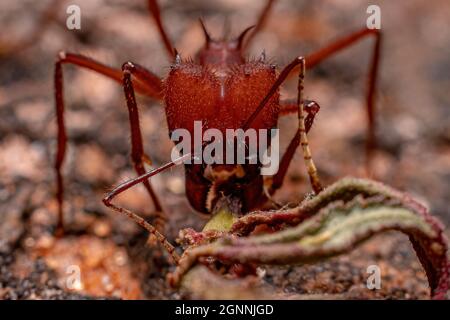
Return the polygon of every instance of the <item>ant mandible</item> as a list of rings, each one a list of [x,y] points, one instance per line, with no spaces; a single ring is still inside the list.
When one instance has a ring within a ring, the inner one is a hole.
[[[200,164],[185,164],[186,188],[187,197],[193,208],[200,212],[210,213],[219,197],[231,195],[239,198],[243,214],[264,204],[282,184],[288,168],[298,146],[301,145],[313,190],[316,194],[322,189],[308,145],[307,134],[319,109],[317,102],[303,100],[303,85],[305,70],[312,68],[336,53],[369,36],[374,36],[375,42],[369,73],[367,94],[368,136],[366,144],[366,160],[370,159],[375,143],[375,130],[374,113],[375,91],[380,54],[381,35],[380,31],[365,28],[342,38],[305,57],[297,57],[277,74],[276,67],[266,62],[264,52],[258,60],[245,60],[244,53],[255,36],[264,26],[275,0],[268,0],[255,25],[245,30],[235,39],[213,39],[201,21],[206,43],[194,60],[182,60],[166,33],[156,0],[148,0],[149,10],[155,21],[167,53],[173,61],[172,68],[164,80],[135,62],[125,62],[121,70],[112,68],[83,55],[60,52],[56,61],[54,77],[58,135],[57,149],[55,166],[57,181],[58,221],[58,233],[63,232],[63,200],[64,190],[61,169],[65,155],[67,140],[64,118],[63,83],[62,64],[71,64],[97,72],[123,85],[129,116],[131,135],[131,158],[138,177],[119,185],[103,199],[104,205],[130,217],[156,237],[164,246],[176,262],[179,258],[173,247],[157,229],[135,213],[111,203],[114,197],[139,183],[143,183],[158,213],[164,217],[163,207],[152,187],[149,178],[179,163],[172,161],[147,173],[143,164],[152,162],[144,151],[135,92],[160,101],[164,101],[169,133],[178,128],[192,129],[193,121],[204,120],[209,127],[221,130],[228,128],[275,128],[280,116],[292,113],[298,113],[298,129],[281,159],[278,172],[269,178],[263,178],[260,173],[261,164],[227,165],[214,165],[210,167]],[[279,87],[295,69],[299,71],[297,103],[280,100]]]

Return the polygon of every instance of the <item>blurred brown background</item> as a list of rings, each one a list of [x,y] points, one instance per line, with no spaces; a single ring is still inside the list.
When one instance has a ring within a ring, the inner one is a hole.
[[[253,43],[248,56],[258,56],[263,49],[280,68],[299,55],[306,55],[340,37],[365,26],[369,3],[381,6],[381,25],[384,34],[377,106],[379,150],[374,161],[376,178],[412,194],[423,202],[449,226],[450,222],[450,41],[450,4],[447,0],[369,1],[333,0],[308,1],[278,0],[266,26]],[[70,238],[57,244],[51,235],[55,214],[53,161],[56,132],[53,99],[53,65],[58,51],[81,53],[118,68],[126,61],[137,62],[164,77],[170,64],[144,1],[108,0],[73,0],[61,3],[56,20],[51,22],[38,41],[23,51],[0,57],[0,250],[19,279],[35,267],[37,256],[47,255],[46,265],[57,269],[68,260],[67,249],[83,246],[95,251],[96,240]],[[145,247],[116,252],[132,239],[145,240],[132,223],[105,209],[100,200],[109,187],[135,175],[130,166],[128,120],[123,93],[119,85],[89,71],[64,65],[66,114],[70,143],[65,165],[67,219],[73,234],[94,235],[103,239],[112,239],[111,243],[99,242],[97,252],[107,252],[105,246],[126,260]],[[307,74],[306,97],[320,102],[321,110],[310,135],[312,151],[322,176],[328,184],[345,175],[363,176],[365,123],[364,102],[366,77],[373,39],[367,39],[332,58]],[[205,41],[197,19],[202,16],[212,35],[221,36],[225,18],[231,20],[231,32],[236,35],[253,23],[264,2],[252,0],[197,1],[160,1],[164,24],[182,57],[193,56]],[[182,167],[154,177],[153,183],[170,213],[168,235],[173,239],[180,228],[191,226],[199,229],[206,219],[194,213],[185,200]],[[0,47],[15,43],[34,31],[39,16],[48,7],[49,1],[0,1]],[[141,98],[139,102],[146,149],[157,165],[169,160],[172,145],[168,137],[163,107],[150,100]],[[275,198],[282,203],[298,203],[309,189],[300,153],[290,167],[288,180]],[[149,200],[141,188],[135,188],[120,198],[121,203],[152,219]],[[102,272],[116,275],[109,278],[113,288],[122,288],[116,296],[125,297],[122,275],[133,273],[125,262],[116,269],[93,272],[91,288],[96,288],[97,275]],[[65,23],[68,4],[78,4],[81,9],[81,30],[67,30]],[[146,280],[127,297],[157,297],[158,286]],[[295,117],[280,120],[284,146],[295,131]],[[283,93],[287,98],[295,96],[295,81],[284,86]],[[165,288],[161,274],[151,274],[153,265],[144,273]],[[387,237],[400,247],[409,250],[406,242],[396,236]],[[420,271],[413,256],[401,262]],[[90,294],[111,295],[101,284],[102,289],[84,291]],[[160,270],[166,264],[152,260]],[[371,247],[366,247],[367,255],[372,258]],[[406,288],[399,296],[408,297]],[[390,249],[386,249],[381,255],[390,255]],[[424,285],[422,273],[418,286]],[[149,260],[139,258],[144,266]],[[386,295],[396,295],[387,289]]]

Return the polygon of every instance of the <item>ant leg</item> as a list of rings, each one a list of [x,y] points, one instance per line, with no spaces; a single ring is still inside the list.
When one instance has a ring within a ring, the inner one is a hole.
[[[299,123],[300,143],[303,150],[305,162],[314,192],[317,193],[321,191],[322,187],[318,177],[316,168],[312,159],[307,139],[306,132],[304,113],[303,86],[306,63],[304,57],[297,57],[283,69],[266,95],[255,110],[245,122],[242,127],[243,131],[247,130],[275,92],[277,92],[280,86],[287,78],[292,70],[298,66],[300,67],[298,86],[298,95],[297,99]]]
[[[123,74],[123,84],[129,115],[131,135],[132,149],[131,155],[135,170],[138,175],[141,175],[145,173],[144,161],[152,163],[151,162],[150,158],[145,155],[143,147],[142,136],[139,119],[139,114],[132,82],[131,76],[141,78],[145,77],[146,70],[137,64],[128,62],[123,64],[122,68]],[[151,198],[156,211],[156,216],[160,221],[158,228],[159,230],[163,230],[165,218],[166,218],[161,204],[149,181],[144,179],[143,183]]]
[[[289,144],[280,162],[279,169],[276,174],[272,177],[270,185],[268,189],[268,194],[271,195],[278,189],[281,187],[287,172],[288,168],[301,141],[301,137],[300,126],[295,135]],[[315,101],[303,100],[304,110],[307,114],[307,115],[304,121],[306,134],[308,133],[312,126],[314,119],[320,108],[320,107]],[[297,103],[295,104],[289,103],[283,105],[281,110],[285,112],[284,114],[295,112],[299,113],[299,107]]]
[[[317,195],[323,188],[319,179],[309,146],[305,124],[304,105],[303,94],[304,84],[304,80],[306,69],[306,65],[305,58],[301,58],[299,77],[298,82],[298,95],[297,99],[298,107],[298,116],[300,140],[300,144],[303,150],[303,156],[313,190]]]
[[[157,230],[154,226],[150,224],[141,217],[130,210],[120,207],[112,203],[112,201],[116,196],[134,186],[142,182],[146,181],[153,176],[176,165],[183,163],[183,160],[192,155],[188,154],[179,158],[175,161],[171,161],[160,167],[147,172],[135,178],[125,182],[116,187],[103,198],[103,203],[108,207],[118,212],[127,216],[133,220],[138,224],[147,230],[150,234],[155,236],[158,241],[164,246],[177,265],[180,258],[176,252],[174,246],[170,244],[166,237]]]
[[[41,37],[43,33],[48,27],[52,21],[56,19],[58,10],[61,6],[62,1],[57,0],[53,0],[45,9],[40,15],[39,19],[34,27],[32,32],[24,38],[12,44],[5,39],[0,39],[0,56],[6,56],[16,52],[19,52],[24,50],[38,42]]]
[[[296,102],[292,101],[286,101],[286,100],[280,102],[279,117],[286,116],[293,113],[297,113],[298,111],[298,106]],[[305,107],[307,104],[309,103],[305,103]]]
[[[307,62],[306,66],[308,69],[313,67],[334,54],[354,44],[364,38],[371,35],[375,36],[375,47],[374,45],[372,60],[370,66],[368,79],[366,100],[368,123],[368,128],[366,146],[366,168],[367,172],[370,172],[371,162],[373,154],[373,150],[376,148],[375,125],[375,99],[376,85],[379,66],[381,42],[381,32],[376,29],[369,29],[365,28],[339,40],[318,51],[313,53],[306,57]]]
[[[61,64],[71,64],[83,68],[88,69],[105,76],[113,80],[122,85],[123,72],[120,69],[112,68],[88,57],[79,54],[67,53],[63,51],[58,54],[56,65]],[[147,70],[140,73],[140,77],[133,80],[133,84],[137,92],[157,100],[162,100],[162,83],[160,78],[156,75]]]
[[[161,37],[163,41],[165,47],[167,51],[171,58],[174,58],[176,54],[173,46],[166,32],[161,20],[160,9],[156,0],[148,0],[148,6],[151,13],[155,21]]]
[[[242,128],[244,131],[250,128],[252,123],[270,99],[279,89],[281,85],[288,77],[291,72],[299,65],[304,61],[304,57],[296,57],[293,61],[283,68],[279,75],[272,86],[268,91],[268,92],[258,105],[256,109],[244,123],[242,126]]]
[[[80,67],[89,69],[94,71],[118,82],[122,84],[122,71],[108,67],[96,61],[81,55],[66,53],[61,51],[55,64],[54,82],[55,88],[55,99],[58,131],[57,146],[57,150],[55,162],[55,168],[57,180],[57,187],[58,215],[57,234],[62,235],[64,229],[63,212],[63,200],[64,192],[63,179],[61,169],[65,156],[67,140],[67,136],[65,128],[64,115],[63,82],[63,75],[62,64],[72,64]],[[134,84],[139,92],[156,99],[161,99],[161,82],[157,76],[147,71],[140,79],[140,81],[136,81]]]
[[[275,1],[276,0],[268,0],[265,6],[261,12],[255,25],[255,26],[251,32],[248,36],[246,41],[245,42],[242,47],[244,51],[249,45],[256,35],[264,26],[266,22],[268,16],[272,8],[272,6]]]

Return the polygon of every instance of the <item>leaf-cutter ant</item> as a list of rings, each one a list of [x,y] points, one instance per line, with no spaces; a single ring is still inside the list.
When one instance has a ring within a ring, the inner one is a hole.
[[[205,38],[205,45],[193,60],[183,60],[166,33],[156,0],[148,0],[150,12],[154,19],[168,55],[173,59],[173,65],[164,80],[135,62],[125,62],[120,69],[112,68],[85,56],[66,52],[59,53],[55,67],[54,77],[58,132],[58,140],[55,167],[57,179],[57,198],[59,206],[58,231],[63,231],[63,200],[64,190],[61,169],[64,160],[67,142],[64,118],[63,79],[63,65],[70,64],[91,70],[114,80],[123,86],[128,109],[132,143],[131,157],[138,177],[120,185],[110,192],[103,200],[105,205],[132,218],[157,238],[168,250],[176,262],[179,258],[173,247],[156,228],[134,213],[112,203],[114,197],[138,183],[143,183],[158,213],[164,216],[162,204],[153,189],[149,178],[177,164],[174,160],[159,168],[146,172],[143,163],[150,163],[150,157],[144,152],[135,92],[163,102],[167,118],[169,133],[178,128],[192,129],[193,121],[203,121],[207,127],[223,130],[227,128],[258,129],[268,129],[276,127],[279,116],[297,113],[299,126],[280,162],[279,172],[269,178],[260,175],[260,164],[222,165],[185,164],[186,195],[193,208],[200,212],[210,213],[220,197],[231,196],[239,199],[241,213],[246,213],[263,205],[277,189],[281,187],[289,165],[299,144],[302,149],[313,191],[317,194],[322,188],[309,149],[306,134],[310,129],[319,107],[316,102],[303,100],[303,86],[305,70],[312,68],[331,56],[363,39],[373,36],[375,42],[369,71],[367,96],[368,136],[365,156],[369,158],[375,144],[374,104],[376,83],[380,54],[381,33],[377,30],[363,29],[346,36],[311,54],[297,57],[279,72],[273,64],[267,63],[264,52],[259,59],[247,60],[244,54],[257,33],[263,28],[275,1],[268,0],[254,26],[246,29],[235,39],[217,39],[211,36],[200,19]],[[299,73],[297,101],[293,103],[282,99],[279,92],[280,86],[294,71]]]

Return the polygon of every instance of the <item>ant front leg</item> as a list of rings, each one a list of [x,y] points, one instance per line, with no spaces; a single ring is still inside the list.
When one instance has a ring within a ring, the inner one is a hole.
[[[112,68],[82,55],[60,52],[57,61],[55,64],[54,82],[55,88],[55,98],[57,121],[58,134],[57,139],[57,150],[55,162],[55,167],[57,182],[57,190],[56,194],[58,203],[58,215],[57,234],[62,235],[64,228],[63,206],[64,190],[63,179],[61,169],[65,156],[67,141],[67,137],[65,125],[64,114],[63,81],[63,73],[62,64],[70,64],[91,70],[95,72],[103,75],[122,84],[123,71]],[[155,75],[148,71],[141,70],[137,79],[133,83],[137,91],[150,97],[157,99],[161,99],[162,84],[160,79]]]
[[[316,167],[312,158],[307,137],[307,133],[311,127],[315,116],[319,110],[319,105],[312,101],[307,101],[307,107],[305,108],[305,100],[303,99],[304,81],[306,66],[305,59],[302,57],[298,58],[300,62],[300,69],[298,83],[297,109],[298,115],[298,126],[297,133],[291,141],[286,152],[281,159],[279,171],[272,177],[272,183],[269,189],[269,194],[272,194],[281,186],[287,171],[289,165],[292,160],[299,143],[301,145],[303,152],[303,156],[304,160],[313,190],[317,194],[323,189],[318,176]],[[305,116],[305,109],[309,110],[307,118]]]
[[[299,128],[289,144],[280,162],[279,169],[275,175],[271,178],[271,182],[267,190],[269,195],[275,194],[273,193],[282,186],[285,177],[289,166],[302,139],[301,140],[300,122],[299,124]],[[305,100],[301,102],[307,115],[304,119],[304,125],[306,134],[310,131],[316,115],[320,111],[320,106],[314,101]],[[299,113],[299,104],[289,102],[281,105],[280,116],[295,112]],[[317,191],[321,191],[320,182],[315,177],[313,186],[316,185]],[[306,141],[306,147],[308,147],[307,140]]]
[[[308,69],[313,67],[338,52],[348,47],[369,36],[375,36],[375,44],[373,49],[373,53],[369,71],[367,86],[366,104],[367,108],[368,128],[366,146],[366,169],[369,174],[370,170],[373,151],[376,147],[375,125],[375,96],[377,79],[380,57],[381,39],[382,35],[380,31],[376,29],[369,29],[366,28],[351,34],[313,53],[306,57],[307,62],[306,66]]]
[[[298,86],[297,107],[298,105],[298,122],[299,120],[298,130],[299,142],[296,142],[295,137],[291,145],[291,150],[282,160],[284,160],[283,171],[286,171],[288,166],[292,159],[295,150],[299,143],[302,147],[304,160],[313,190],[317,194],[323,189],[317,174],[317,170],[313,161],[306,134],[308,129],[305,125],[304,107],[305,101],[303,98],[303,92],[304,78],[306,67],[305,57],[298,57],[291,62],[291,63],[284,67],[268,92],[251,115],[244,123],[242,127],[244,131],[248,129],[261,111],[267,104],[269,100],[279,88],[283,82],[287,79],[289,75],[296,67],[300,67]],[[280,180],[282,181],[286,172],[280,172],[279,175],[275,175],[277,184],[281,183]],[[309,117],[308,122],[310,122],[308,131],[312,123],[313,118]],[[313,109],[315,108],[311,105]],[[318,104],[315,109],[317,109]]]
[[[128,61],[122,66],[123,76],[123,84],[126,101],[129,113],[129,119],[131,132],[132,150],[131,155],[135,170],[138,175],[143,175],[145,172],[144,162],[151,164],[150,158],[144,153],[141,129],[140,128],[139,114],[135,96],[133,84],[131,78],[131,76],[142,79],[146,77],[147,71],[143,67]],[[157,212],[156,216],[160,221],[158,229],[162,230],[164,226],[164,222],[166,218],[161,203],[148,180],[144,180],[143,183],[149,194],[153,202],[155,209]]]

